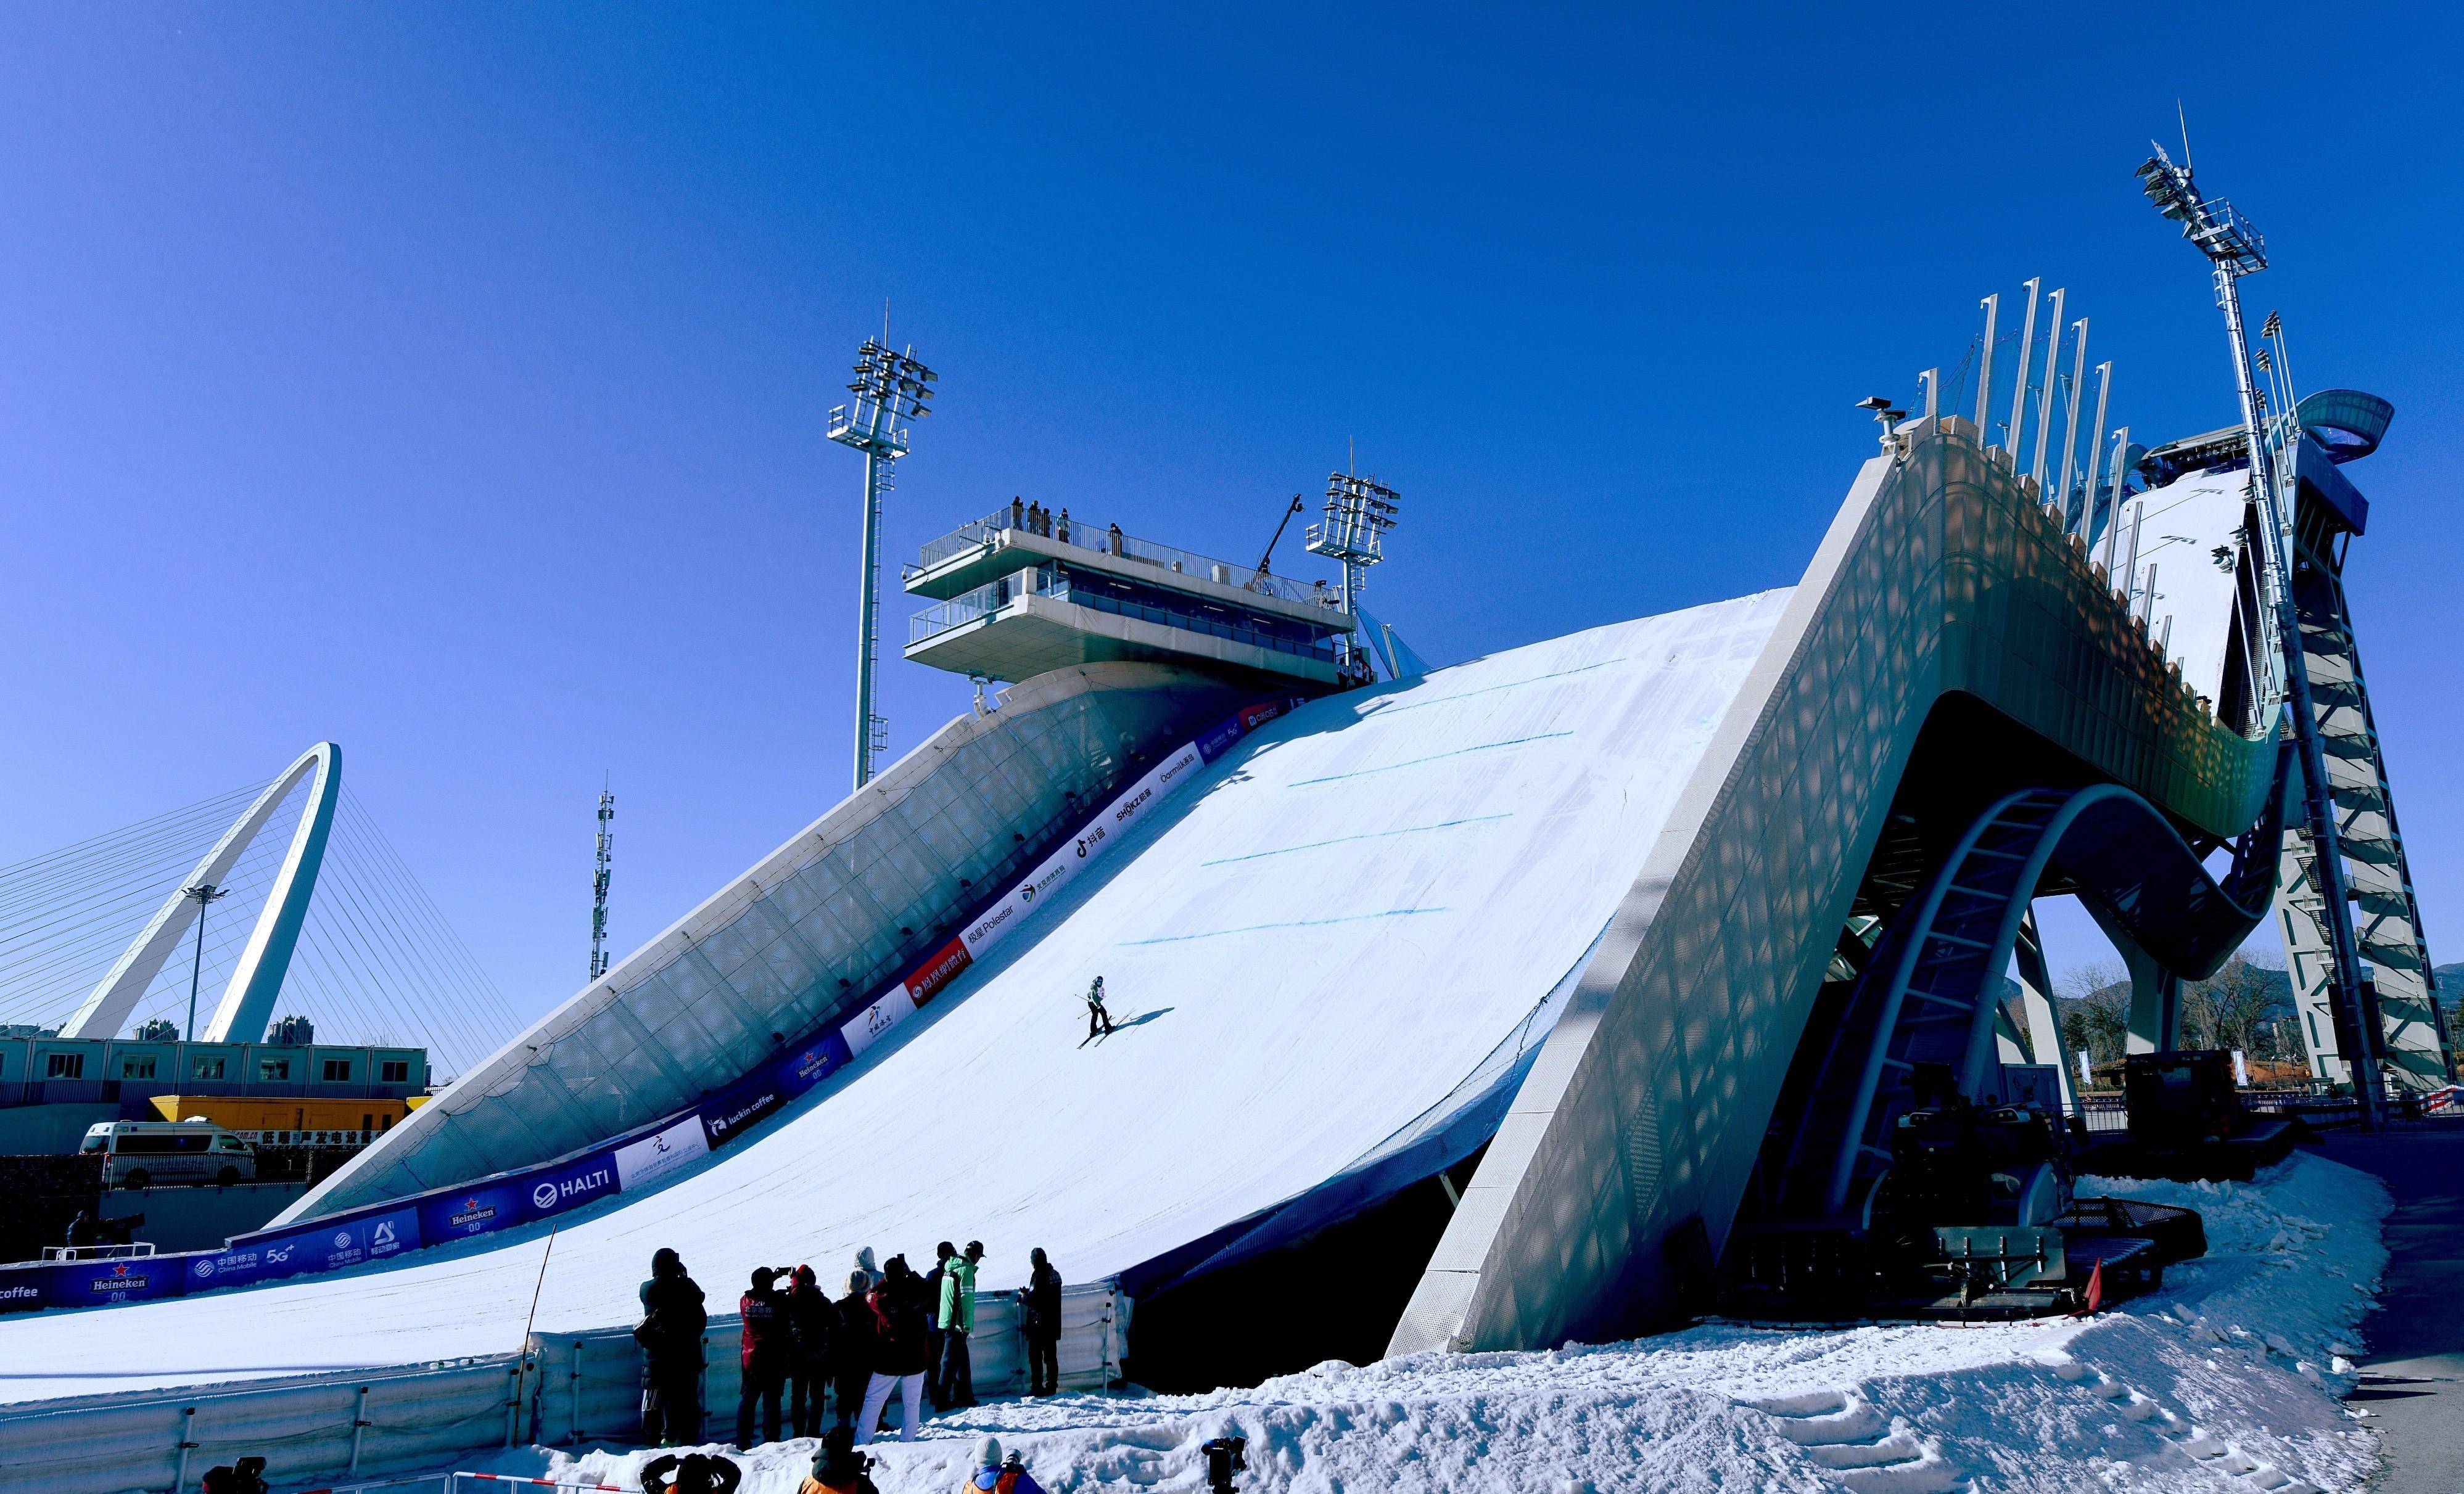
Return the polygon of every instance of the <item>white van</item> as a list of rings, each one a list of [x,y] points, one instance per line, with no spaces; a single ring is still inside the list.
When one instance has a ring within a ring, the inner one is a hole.
[[[255,1178],[256,1165],[253,1148],[234,1133],[211,1123],[194,1120],[180,1122],[104,1122],[90,1127],[80,1149],[81,1154],[107,1154],[105,1187],[145,1188],[159,1184],[213,1184],[225,1187]]]

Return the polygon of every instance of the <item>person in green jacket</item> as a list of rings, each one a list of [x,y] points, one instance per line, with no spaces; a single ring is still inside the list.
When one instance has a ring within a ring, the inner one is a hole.
[[[977,1268],[985,1252],[980,1241],[970,1241],[962,1254],[953,1254],[942,1262],[941,1293],[937,1325],[942,1331],[944,1358],[940,1377],[945,1409],[959,1409],[975,1405],[968,1340],[975,1320]]]

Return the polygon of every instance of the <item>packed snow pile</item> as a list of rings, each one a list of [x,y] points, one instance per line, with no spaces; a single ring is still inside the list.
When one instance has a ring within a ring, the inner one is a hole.
[[[884,1494],[938,1494],[957,1487],[979,1437],[996,1434],[1050,1491],[1203,1488],[1202,1442],[1226,1434],[1247,1439],[1249,1494],[1337,1494],[1341,1491],[1790,1490],[2258,1491],[2359,1490],[2377,1461],[2371,1438],[2338,1400],[2351,1383],[2358,1327],[2387,1259],[2378,1228],[2390,1204],[2375,1178],[2304,1153],[2242,1185],[2087,1180],[2081,1189],[2191,1206],[2204,1215],[2210,1255],[2170,1269],[2165,1290],[2086,1322],[1771,1330],[1721,1323],[1627,1343],[1534,1353],[1425,1354],[1361,1367],[1333,1362],[1252,1388],[1193,1396],[1084,1395],[992,1404],[933,1421],[923,1442],[874,1446]],[[511,1454],[501,1468],[635,1486],[645,1452]],[[795,1494],[815,1444],[790,1440],[750,1453],[743,1494]],[[1261,1310],[1309,1310],[1298,1301]]]

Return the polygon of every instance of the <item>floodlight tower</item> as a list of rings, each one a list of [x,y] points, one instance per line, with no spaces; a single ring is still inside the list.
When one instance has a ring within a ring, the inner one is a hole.
[[[1341,608],[1346,615],[1357,619],[1357,599],[1365,584],[1365,569],[1382,560],[1382,536],[1396,525],[1399,510],[1399,494],[1371,478],[1339,472],[1331,474],[1322,522],[1309,526],[1305,549],[1336,560],[1342,568]]]
[[[894,462],[909,451],[910,429],[906,422],[927,415],[937,375],[913,357],[912,345],[903,353],[892,351],[885,342],[868,338],[859,349],[854,381],[847,386],[856,396],[852,405],[836,406],[829,412],[828,438],[863,451],[866,460],[859,611],[859,636],[853,785],[859,791],[870,780],[876,753],[886,750],[886,720],[873,713],[873,687],[877,657],[878,550],[882,494],[891,489]]]
[[[589,978],[595,980],[606,972],[609,963],[605,949],[611,865],[613,803],[612,792],[604,787],[598,802],[593,915]]]
[[[2276,623],[2284,678],[2267,692],[2288,706],[2303,778],[2302,811],[2328,937],[2330,1015],[2345,1052],[2364,1126],[2375,1128],[2381,1120],[2380,1042],[2364,999],[2350,897],[2292,584],[2294,494],[2286,489],[2292,473],[2289,461],[2279,472],[2266,435],[2264,401],[2258,389],[2238,291],[2238,280],[2267,268],[2263,237],[2224,200],[2207,201],[2196,187],[2189,164],[2175,165],[2159,144],[2137,171],[2145,192],[2164,217],[2182,224],[2183,233],[2211,262],[2215,299],[2224,313],[2249,456],[2249,494],[2261,517],[2263,578]]]

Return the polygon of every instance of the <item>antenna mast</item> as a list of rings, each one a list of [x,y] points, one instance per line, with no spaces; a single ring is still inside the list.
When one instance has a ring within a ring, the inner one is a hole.
[[[605,785],[598,802],[593,919],[589,977],[593,981],[604,975],[609,966],[605,949],[612,843],[613,795]]]

